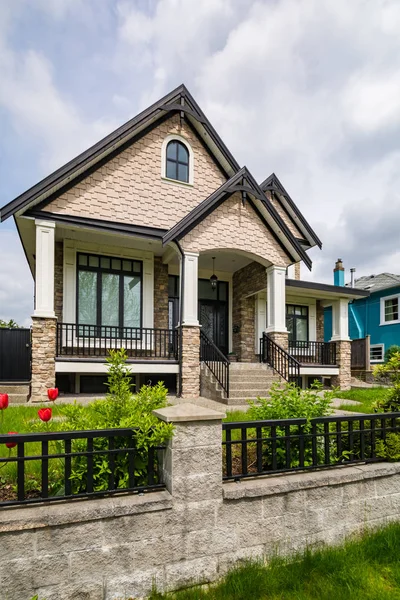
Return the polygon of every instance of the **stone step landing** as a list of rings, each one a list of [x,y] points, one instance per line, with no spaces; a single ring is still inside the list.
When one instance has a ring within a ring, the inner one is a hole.
[[[28,402],[29,397],[30,393],[30,385],[25,383],[15,382],[0,382],[0,393],[4,393],[8,394],[9,398],[9,404],[22,404]]]

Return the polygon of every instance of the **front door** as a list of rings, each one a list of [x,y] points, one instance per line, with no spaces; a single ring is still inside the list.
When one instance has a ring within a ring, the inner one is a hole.
[[[202,327],[202,331],[211,339],[224,354],[228,354],[228,318],[227,303],[216,300],[199,300],[199,321]]]

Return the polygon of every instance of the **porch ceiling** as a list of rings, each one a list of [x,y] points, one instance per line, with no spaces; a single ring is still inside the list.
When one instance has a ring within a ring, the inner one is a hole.
[[[232,273],[246,266],[252,262],[250,258],[237,253],[227,251],[215,250],[209,250],[211,251],[202,252],[199,257],[199,264],[198,262],[199,269],[209,270],[213,271],[213,264],[212,257],[215,257],[215,271],[222,271]]]

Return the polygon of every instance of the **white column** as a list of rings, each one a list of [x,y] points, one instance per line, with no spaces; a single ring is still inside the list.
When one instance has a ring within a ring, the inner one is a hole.
[[[33,317],[55,318],[54,307],[54,264],[55,242],[55,223],[50,221],[42,220],[35,220],[36,230],[36,258],[35,281],[35,308]]]
[[[350,339],[348,333],[348,300],[344,298],[340,298],[332,303],[332,336],[331,341],[347,341]]]
[[[182,260],[181,271],[183,279],[183,304],[182,325],[191,326],[199,326],[198,315],[198,253],[189,252],[185,252]]]
[[[266,330],[268,333],[277,332],[287,332],[286,323],[286,268],[284,267],[272,266],[266,269],[267,275],[267,320],[268,326]]]

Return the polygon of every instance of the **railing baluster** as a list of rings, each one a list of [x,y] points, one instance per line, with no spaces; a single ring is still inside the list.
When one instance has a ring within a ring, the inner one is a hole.
[[[312,462],[313,466],[317,466],[318,464],[317,442],[317,427],[315,422],[312,422],[311,427],[311,433],[312,439],[311,437],[312,447]]]
[[[87,441],[87,458],[86,456],[87,462],[87,491],[89,494],[93,492],[93,438],[88,436]]]
[[[41,449],[42,454],[41,469],[41,494],[42,498],[47,498],[48,496],[49,479],[48,474],[49,458],[43,458],[44,456],[48,456],[49,449],[48,440],[42,440]]]
[[[330,464],[330,442],[329,427],[329,423],[325,422],[324,425],[324,446],[325,464],[328,465]]]
[[[64,471],[65,469],[64,477],[64,481],[65,495],[68,496],[72,494],[71,478],[71,456],[67,455],[70,455],[72,451],[72,444],[71,439],[65,439],[64,450],[66,455],[65,458],[65,464]]]
[[[262,455],[262,428],[257,426],[256,430],[257,444],[256,448],[257,462],[257,472],[262,472],[262,462],[263,464]]]
[[[25,498],[25,465],[24,458],[25,454],[24,443],[20,441],[17,445],[17,456],[19,460],[17,466],[17,497],[18,501],[23,501]]]
[[[225,447],[226,451],[226,466],[227,476],[230,477],[232,476],[232,456],[231,435],[231,430],[226,428],[225,433],[225,439],[226,443]]]
[[[247,459],[247,429],[242,427],[241,432],[241,458],[242,472],[244,475],[247,474],[248,470]]]
[[[109,475],[109,489],[111,490],[115,489],[115,455],[112,451],[115,449],[115,440],[113,436],[110,436],[108,440],[108,450],[111,451],[108,455],[108,464],[110,472]]]
[[[365,423],[363,419],[360,419],[359,424],[359,428],[360,434],[359,432],[360,438],[360,458],[364,460],[365,458],[365,427]]]

